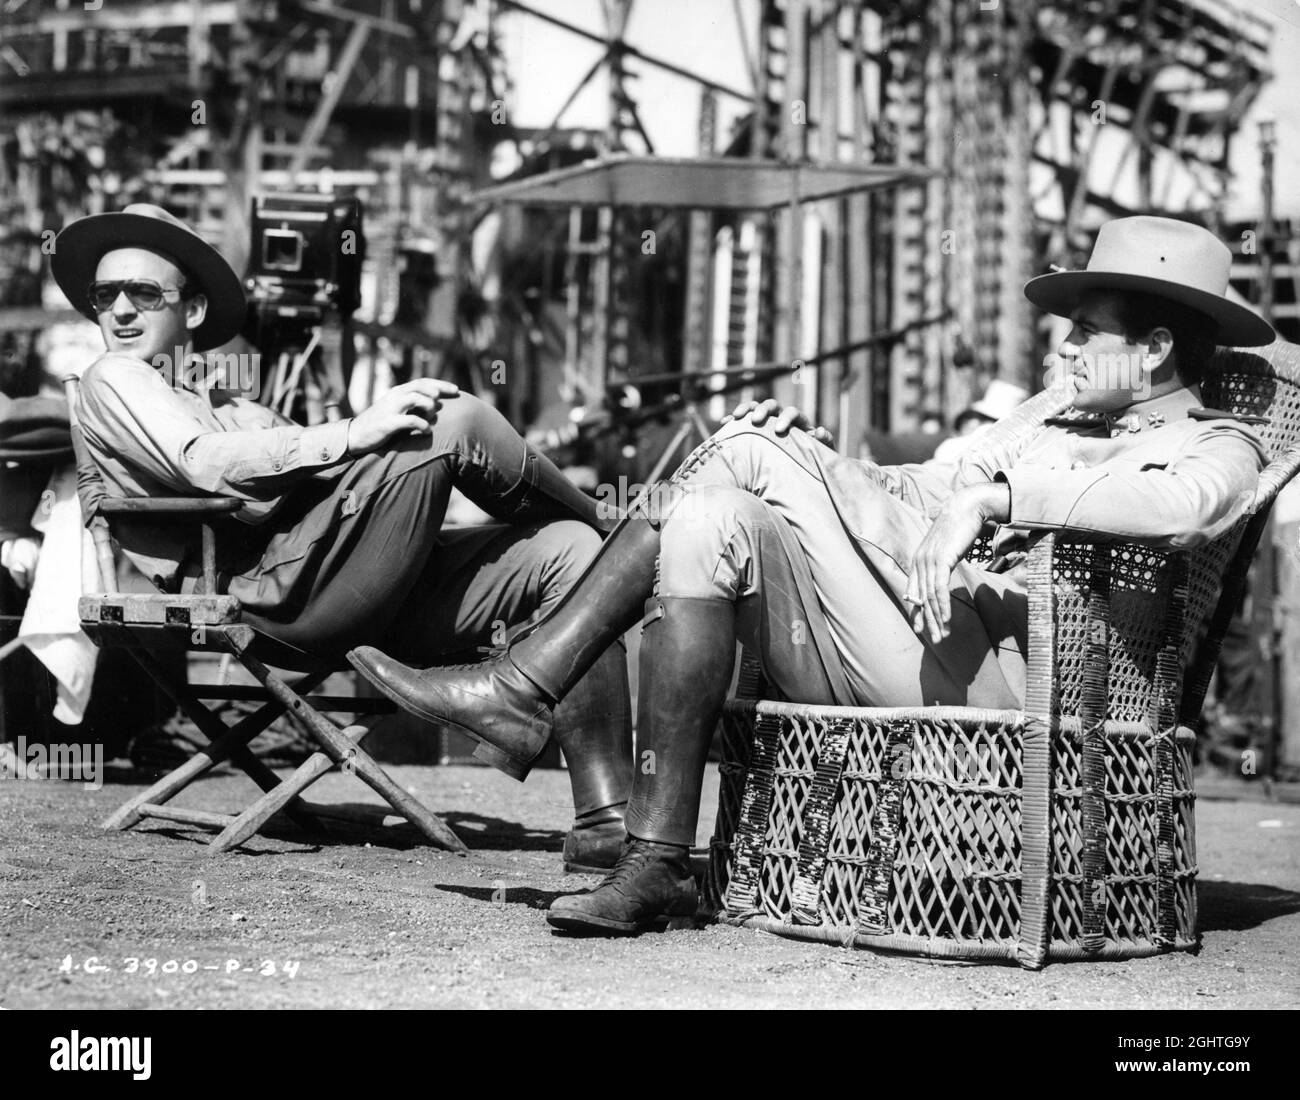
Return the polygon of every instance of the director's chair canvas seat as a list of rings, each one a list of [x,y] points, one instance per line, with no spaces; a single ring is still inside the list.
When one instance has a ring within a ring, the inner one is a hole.
[[[333,673],[347,667],[287,645],[243,622],[238,599],[216,593],[214,522],[238,510],[237,499],[218,497],[123,500],[108,498],[78,429],[76,414],[77,379],[64,379],[71,413],[81,504],[93,536],[103,592],[82,596],[78,604],[82,628],[98,646],[125,648],[211,743],[157,782],[119,807],[104,823],[105,829],[126,829],[149,818],[217,830],[211,849],[224,852],[247,841],[281,811],[304,829],[321,830],[321,818],[342,815],[328,807],[305,803],[299,796],[310,785],[336,767],[361,779],[435,846],[463,854],[467,847],[442,820],[394,781],[361,746],[369,726],[357,724],[342,728],[324,715],[328,712],[375,715],[393,712],[386,699],[309,694]],[[201,595],[115,593],[116,567],[110,528],[112,518],[123,513],[162,522],[198,522],[202,528],[203,578]],[[173,806],[171,800],[194,781],[227,760],[245,772],[264,793],[239,814],[224,814]],[[318,749],[284,780],[251,753],[249,742],[284,714]],[[163,653],[214,652],[228,655],[251,674],[258,685],[201,685],[176,677],[158,657]],[[228,727],[203,700],[253,700],[263,704]]]

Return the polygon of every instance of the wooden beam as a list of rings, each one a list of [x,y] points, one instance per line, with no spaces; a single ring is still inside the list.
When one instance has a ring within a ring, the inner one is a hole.
[[[183,62],[173,66],[162,66],[149,69],[115,71],[110,79],[97,72],[51,72],[25,79],[0,79],[0,106],[10,107],[39,108],[70,105],[75,109],[90,103],[101,105],[109,101],[187,96],[184,102],[188,103],[189,87],[187,69]]]
[[[8,27],[7,37],[11,39],[22,37],[73,31],[157,31],[166,27],[190,27],[193,23],[193,0],[172,0],[165,3],[156,3],[125,9],[109,3],[94,11],[88,11],[79,7],[63,11],[49,11],[30,21]],[[236,0],[203,0],[203,22],[210,26],[235,24],[239,15]]]
[[[298,7],[302,10],[350,22],[356,27],[364,26],[369,30],[374,30],[399,37],[408,38],[416,37],[415,29],[409,24],[373,15],[331,3],[324,3],[317,0],[300,0]]]
[[[264,142],[261,147],[264,154],[270,156],[291,156],[301,149],[301,142]],[[309,156],[323,156],[330,151],[326,145],[315,145],[309,151]]]
[[[624,55],[635,58],[655,67],[743,101],[750,101],[751,95],[726,85],[710,80],[698,74],[651,56],[623,42],[620,47]],[[518,0],[500,0],[501,6],[524,13],[586,39],[608,47],[611,43],[608,38],[532,8]]]
[[[224,828],[236,819],[231,815],[180,807],[174,807],[162,804],[144,803],[135,808],[141,817],[219,829]]]
[[[1103,126],[1094,124],[1090,133],[1088,142],[1077,163],[1077,173],[1075,185],[1065,205],[1064,231],[1066,242],[1070,240],[1072,230],[1078,223],[1086,201],[1089,169]],[[1115,83],[1119,73],[1119,66],[1113,62],[1106,68],[1098,98],[1104,104],[1112,101]],[[1071,118],[1071,126],[1075,124],[1076,118]]]
[[[219,187],[227,181],[225,173],[217,169],[170,169],[147,174],[146,179],[166,185],[178,186],[182,185]],[[259,172],[258,185],[266,189],[287,188],[295,182],[304,186],[315,185],[323,170],[301,170],[294,176],[288,170],[270,169]],[[364,187],[375,186],[380,180],[379,172],[367,169],[350,170],[328,170],[328,177],[337,187]]]
[[[317,146],[326,129],[333,111],[342,97],[342,93],[369,35],[371,28],[370,23],[357,21],[352,28],[337,65],[331,71],[333,78],[304,131],[287,170],[291,186],[304,168],[312,150]]]
[[[839,136],[840,109],[840,69],[839,0],[824,0],[812,48],[813,70],[820,78],[817,87],[809,86],[809,100],[816,98],[818,105],[815,117],[820,124],[816,137],[821,158],[832,163],[842,159]],[[822,258],[822,293],[819,318],[809,318],[817,327],[816,346],[819,351],[827,342],[833,346],[845,342],[846,285],[843,258],[843,220],[847,207],[841,200],[821,204],[824,250]],[[817,373],[809,410],[814,416],[813,423],[826,425],[833,434],[838,434],[846,411],[841,384],[847,371],[846,364],[841,364],[833,379],[829,370]]]
[[[732,0],[740,48],[745,62],[750,81],[752,92],[757,95],[761,87],[761,80],[759,66],[759,60],[751,50],[748,41],[745,23],[745,14],[741,6],[741,0]],[[759,35],[761,39],[762,30],[760,26]],[[761,20],[761,9],[759,19]]]

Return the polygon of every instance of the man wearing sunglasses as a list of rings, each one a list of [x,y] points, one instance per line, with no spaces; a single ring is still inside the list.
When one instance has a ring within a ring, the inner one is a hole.
[[[155,205],[135,204],[120,212],[87,217],[66,225],[56,241],[51,272],[65,295],[100,328],[107,351],[83,373],[77,410],[83,435],[109,495],[127,497],[214,494],[238,498],[243,506],[218,537],[218,567],[223,589],[240,600],[245,622],[309,655],[340,658],[353,645],[382,643],[422,666],[503,643],[513,629],[550,609],[577,580],[608,525],[592,501],[519,437],[493,408],[447,383],[421,378],[395,387],[357,417],[304,428],[253,401],[194,386],[191,357],[227,343],[241,328],[246,305],[240,280],[220,255],[182,222]],[[613,866],[623,835],[623,811],[631,783],[631,732],[625,655],[615,646],[555,714],[555,734],[569,765],[576,819],[563,847],[566,868],[591,871]],[[115,522],[115,537],[128,556],[163,591],[192,590],[199,571],[196,548],[159,525]],[[507,743],[481,744],[475,755],[522,780],[539,752]],[[479,528],[441,529],[453,486],[499,521]]]
[[[88,288],[87,294],[92,306],[97,314],[112,311],[120,294],[125,294],[131,306],[138,310],[154,311],[162,309],[166,302],[191,298],[197,292],[184,286],[165,287],[150,279],[127,279],[123,280],[99,280],[92,282]],[[179,281],[184,282],[184,277],[178,275]]]

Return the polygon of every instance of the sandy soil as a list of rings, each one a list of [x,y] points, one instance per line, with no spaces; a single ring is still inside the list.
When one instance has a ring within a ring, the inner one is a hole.
[[[594,880],[561,874],[559,851],[570,812],[564,772],[538,771],[523,787],[487,768],[402,766],[391,774],[446,817],[474,849],[467,859],[430,850],[401,819],[337,828],[326,844],[310,843],[291,831],[257,838],[239,853],[210,857],[199,833],[153,821],[128,833],[104,834],[97,823],[138,787],[121,780],[94,792],[62,782],[0,781],[0,1007],[255,1007],[994,1007],[1267,1008],[1300,1007],[1300,805],[1203,799],[1199,806],[1203,951],[1128,962],[1056,965],[1036,974],[1005,966],[946,965],[796,941],[721,926],[654,934],[631,940],[585,940],[551,934],[541,912],[555,895],[586,887]],[[205,780],[180,796],[181,804],[229,812],[250,800],[251,783],[228,772]],[[349,776],[330,776],[311,791],[317,800],[378,807],[371,792]]]

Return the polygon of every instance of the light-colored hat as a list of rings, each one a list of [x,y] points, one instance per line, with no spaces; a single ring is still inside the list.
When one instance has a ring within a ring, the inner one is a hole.
[[[102,256],[115,249],[138,248],[164,254],[184,270],[208,298],[205,319],[193,332],[194,349],[201,351],[220,346],[240,331],[246,307],[241,281],[223,257],[185,223],[157,205],[139,203],[126,206],[122,211],[88,216],[70,223],[57,235],[50,267],[55,281],[74,307],[93,322],[99,320],[87,299],[87,290]]]
[[[971,404],[963,414],[972,412],[996,421],[1007,415],[1031,396],[1027,390],[1013,383],[999,379],[993,379],[988,385],[982,397]]]
[[[1112,289],[1147,293],[1177,302],[1204,314],[1217,324],[1216,343],[1226,346],[1263,346],[1277,339],[1272,327],[1253,311],[1225,297],[1228,288],[1232,253],[1216,236],[1198,225],[1167,218],[1148,216],[1134,216],[1109,221],[1100,227],[1086,270],[1056,272],[1033,278],[1023,288],[1028,300],[1046,311],[1067,318],[1085,292],[1096,289]]]

